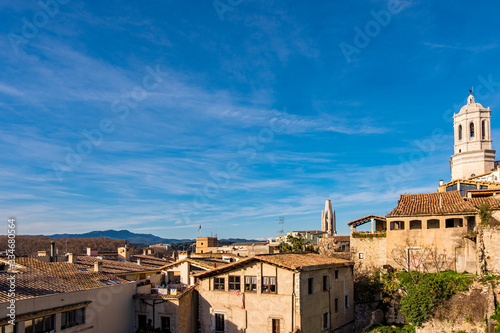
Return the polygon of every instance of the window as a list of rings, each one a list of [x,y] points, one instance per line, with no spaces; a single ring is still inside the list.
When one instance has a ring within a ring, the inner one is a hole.
[[[308,294],[313,294],[313,278],[308,278]]]
[[[229,276],[229,290],[237,290],[239,291],[241,289],[240,284],[240,276]]]
[[[323,315],[323,330],[325,330],[329,328],[328,312],[325,312]]]
[[[427,229],[439,229],[440,227],[440,221],[437,219],[431,219],[427,221]]]
[[[349,299],[348,295],[345,295],[345,307],[346,309],[349,308]]]
[[[272,319],[272,333],[280,333],[280,320],[278,319]]]
[[[324,275],[326,276],[323,276],[323,291],[327,291],[328,289],[328,276]]]
[[[462,138],[462,125],[459,125],[458,130],[458,138],[461,142]]]
[[[421,229],[422,229],[422,221],[420,220],[411,220],[410,223],[410,230]]]
[[[276,293],[276,277],[263,277],[262,292],[265,293]]]
[[[481,126],[482,127],[481,130],[481,134],[483,141],[486,137],[486,121],[483,120]]]
[[[358,256],[360,260],[361,258],[361,260],[364,259],[364,253],[360,252]]]
[[[216,333],[219,332],[224,332],[225,326],[224,318],[224,314],[215,313],[215,329]]]
[[[337,297],[334,301],[334,307],[336,314],[338,311],[338,299]]]
[[[335,270],[335,279],[338,279],[339,277],[339,273],[338,275],[339,271],[337,270]]]
[[[257,290],[257,277],[255,276],[245,276],[245,291],[254,292],[258,291]]]
[[[55,322],[55,315],[51,315],[49,316],[42,317],[31,320],[29,320],[24,322],[25,326],[25,333],[43,333],[51,331],[55,329],[54,320]]]
[[[170,317],[166,317],[162,316],[161,319],[161,327],[162,331],[169,332],[170,332],[171,327],[170,326]]]
[[[17,326],[8,324],[5,326],[0,326],[0,333],[13,333],[18,331],[14,328]]]
[[[394,221],[390,223],[390,230],[403,230],[404,228],[404,221]]]
[[[470,123],[470,138],[474,138],[475,134],[474,127],[474,123]]]
[[[467,193],[469,190],[473,190],[477,189],[477,185],[471,184],[460,184],[460,193],[462,197],[465,197]],[[472,175],[471,176],[472,178]]]
[[[62,312],[61,315],[61,329],[63,329],[79,325],[85,323],[85,308],[79,308],[81,309],[77,309],[70,311]]]
[[[146,327],[147,323],[147,316],[145,315],[140,315],[142,314],[138,315],[138,328],[142,328]]]
[[[452,218],[450,219],[446,219],[445,224],[446,222],[446,228],[452,228],[463,227],[463,219],[461,218]]]
[[[225,288],[225,279],[222,277],[215,277],[214,280],[214,290],[224,290]]]

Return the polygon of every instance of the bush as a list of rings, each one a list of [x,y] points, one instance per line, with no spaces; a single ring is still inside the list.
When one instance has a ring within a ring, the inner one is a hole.
[[[355,277],[354,284],[354,300],[356,304],[368,303],[376,300],[377,296],[381,293],[382,289],[382,285],[379,274],[380,273],[376,272],[370,275],[366,274]]]
[[[377,238],[386,237],[386,233],[384,232],[377,232],[373,233],[363,232],[354,232],[350,235],[354,238]]]
[[[439,302],[447,299],[457,292],[468,290],[468,286],[472,283],[472,278],[468,276],[451,271],[445,271],[447,272],[422,274],[417,272],[412,272],[413,275],[417,275],[417,284],[414,283],[408,272],[401,272],[396,275],[401,283],[401,286],[407,294],[401,301],[401,311],[408,321],[414,325],[419,326],[425,321],[438,303]]]
[[[371,332],[372,333],[415,333],[415,327],[411,325],[398,325],[388,326],[376,325],[366,331],[367,333]]]

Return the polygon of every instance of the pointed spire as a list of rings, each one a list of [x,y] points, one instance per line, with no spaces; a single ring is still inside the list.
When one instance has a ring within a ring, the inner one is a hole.
[[[336,233],[335,228],[335,215],[333,210],[332,209],[332,205],[330,200],[326,200],[325,204],[325,208],[322,212],[322,231],[327,233],[328,236],[332,236]]]

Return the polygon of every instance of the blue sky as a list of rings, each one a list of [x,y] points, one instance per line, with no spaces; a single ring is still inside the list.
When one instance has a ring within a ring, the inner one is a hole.
[[[400,194],[435,191],[440,179],[450,180],[449,158],[453,151],[452,116],[465,103],[470,87],[476,89],[476,101],[492,108],[493,147],[500,138],[500,91],[498,15],[500,5],[494,2],[448,1],[431,2],[417,1],[263,1],[221,0],[194,3],[183,1],[13,1],[0,3],[0,107],[1,111],[0,210],[7,231],[7,217],[16,216],[19,234],[45,234],[112,229],[124,229],[171,238],[194,238],[201,223],[203,235],[217,234],[221,237],[263,238],[278,235],[278,216],[285,216],[285,230],[318,230],[325,199],[331,199],[336,212],[339,234],[348,234],[347,222],[370,213],[385,215],[395,206]]]

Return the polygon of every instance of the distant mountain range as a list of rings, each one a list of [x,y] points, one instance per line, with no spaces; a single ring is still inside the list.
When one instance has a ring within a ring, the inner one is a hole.
[[[163,238],[150,234],[144,234],[134,233],[127,230],[106,230],[104,231],[93,231],[85,233],[79,234],[61,234],[47,235],[47,237],[52,238],[58,239],[65,238],[89,238],[100,237],[113,239],[126,240],[131,243],[138,244],[144,244],[148,245],[160,243],[166,244],[188,242],[196,240],[192,239],[169,239]],[[237,243],[256,242],[260,240],[251,240],[235,238],[229,238],[231,239],[219,240],[220,241],[228,241],[233,243]]]

